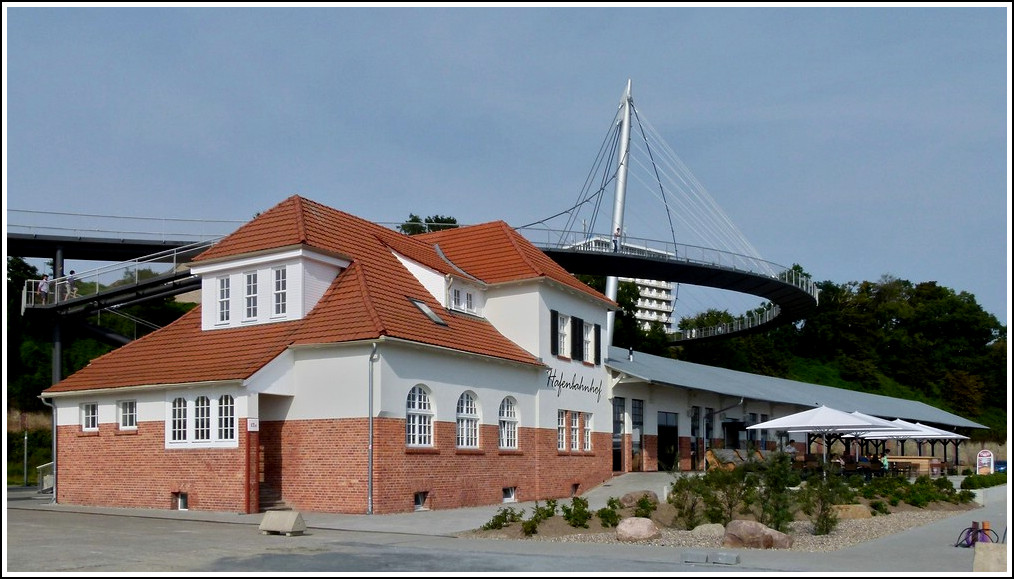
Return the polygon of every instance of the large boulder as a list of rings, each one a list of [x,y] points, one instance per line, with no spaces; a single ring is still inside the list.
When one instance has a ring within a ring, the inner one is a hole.
[[[659,538],[661,534],[656,524],[650,518],[636,517],[622,519],[618,524],[616,532],[617,540],[624,542],[634,542],[652,540]]]
[[[638,502],[642,497],[647,496],[655,505],[659,504],[659,500],[657,495],[655,492],[648,490],[643,490],[639,491],[634,491],[627,493],[620,498],[620,503],[623,508],[631,508],[636,506]]]
[[[726,527],[722,546],[733,548],[758,548],[762,549],[781,548],[791,548],[793,541],[791,536],[774,530],[756,521],[740,520],[733,520]]]
[[[725,528],[722,524],[716,523],[706,523],[708,524],[703,524],[696,527],[691,531],[691,534],[700,536],[711,537],[718,537],[723,536],[725,532]]]

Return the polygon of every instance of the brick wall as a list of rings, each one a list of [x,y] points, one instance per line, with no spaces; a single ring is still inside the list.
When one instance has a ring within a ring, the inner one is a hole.
[[[527,501],[570,497],[574,488],[581,493],[605,481],[610,475],[610,434],[594,433],[593,452],[557,452],[555,429],[518,428],[518,451],[501,451],[498,447],[498,431],[495,425],[481,425],[479,449],[457,449],[455,445],[455,423],[438,421],[434,425],[434,447],[417,449],[405,447],[405,422],[400,419],[377,418],[374,425],[373,513],[411,512],[415,508],[416,493],[426,493],[425,508],[442,509],[502,503],[504,487],[514,487],[516,501]],[[264,484],[280,488],[283,501],[293,509],[319,512],[366,513],[368,505],[368,424],[365,418],[352,419],[274,422],[261,422],[261,443],[264,459]]]
[[[239,448],[225,449],[165,449],[164,421],[140,422],[136,431],[120,431],[114,423],[100,424],[97,432],[82,432],[78,425],[60,427],[58,431],[57,484],[57,503],[99,506],[164,509],[175,508],[174,493],[186,493],[190,510],[247,513],[246,458],[244,451],[247,437],[245,420],[240,420],[238,426]]]
[[[102,424],[97,434],[82,433],[77,425],[59,428],[57,498],[60,503],[115,507],[175,509],[174,493],[187,493],[188,509],[227,512],[257,512],[259,486],[278,490],[283,501],[293,509],[315,512],[366,513],[368,505],[368,420],[358,419],[260,422],[260,432],[246,433],[245,419],[238,424],[239,449],[165,449],[164,422],[142,422],[135,433],[124,434],[113,424]],[[377,514],[414,511],[416,493],[425,492],[427,508],[442,509],[502,503],[504,488],[514,487],[517,502],[573,497],[596,486],[611,477],[611,435],[593,432],[593,451],[557,451],[556,429],[518,428],[519,451],[501,451],[498,447],[498,428],[493,425],[481,425],[479,449],[456,449],[454,422],[434,423],[435,446],[423,449],[406,449],[404,419],[374,419],[373,512]]]

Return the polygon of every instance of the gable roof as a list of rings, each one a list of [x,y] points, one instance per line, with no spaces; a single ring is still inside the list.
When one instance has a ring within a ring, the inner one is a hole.
[[[456,265],[469,274],[490,284],[505,283],[533,279],[550,279],[570,288],[614,306],[616,303],[576,278],[503,221],[496,221],[468,227],[453,228],[417,235],[418,239],[435,245]]]
[[[254,325],[250,327],[201,331],[200,306],[170,325],[92,361],[88,366],[45,391],[49,393],[118,387],[245,379],[290,346],[391,338],[540,367],[545,364],[502,334],[487,319],[444,309],[396,257],[393,251],[443,274],[461,275],[462,270],[484,283],[550,278],[609,304],[609,299],[578,281],[503,222],[458,228],[430,236],[409,236],[295,195],[261,214],[195,258],[194,263],[217,262],[289,247],[303,247],[349,260],[352,264],[339,273],[315,307],[302,320]],[[427,305],[441,316],[446,325],[436,324],[413,303],[414,299]]]

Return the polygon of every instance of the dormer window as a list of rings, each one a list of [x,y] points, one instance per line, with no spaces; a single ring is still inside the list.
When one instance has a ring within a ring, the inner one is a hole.
[[[274,306],[273,313],[276,316],[282,316],[286,314],[287,298],[287,271],[285,267],[280,267],[273,270],[274,276],[273,301]]]
[[[257,318],[257,309],[258,290],[257,271],[245,273],[245,319],[249,320],[253,320]]]
[[[218,313],[218,323],[228,323],[230,320],[230,278],[227,276],[218,278],[218,297],[217,301]]]
[[[450,290],[450,309],[480,315],[480,301],[476,294],[476,291],[471,288],[467,287],[455,287]]]

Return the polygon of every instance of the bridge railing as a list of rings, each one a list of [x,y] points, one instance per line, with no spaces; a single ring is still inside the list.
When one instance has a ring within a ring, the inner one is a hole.
[[[49,306],[73,300],[85,300],[111,288],[134,284],[147,279],[185,268],[187,263],[200,252],[210,247],[221,238],[212,239],[159,252],[131,260],[112,264],[89,270],[51,279],[44,284],[42,280],[26,280],[22,297],[22,314],[27,308]]]
[[[607,253],[612,252],[670,262],[683,262],[744,272],[779,280],[785,283],[798,287],[816,299],[820,291],[811,278],[793,269],[759,258],[721,250],[686,244],[678,244],[668,241],[622,235],[616,242],[608,235],[547,229],[518,229],[530,241],[542,249],[570,250]]]

